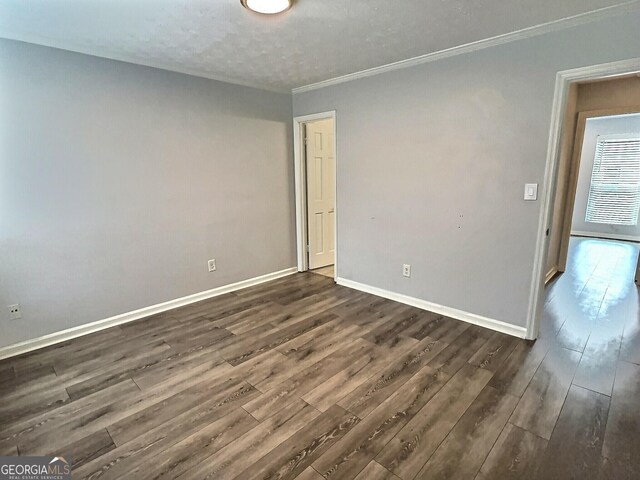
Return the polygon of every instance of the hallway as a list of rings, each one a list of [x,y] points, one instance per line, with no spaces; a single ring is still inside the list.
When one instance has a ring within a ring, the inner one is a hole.
[[[548,284],[540,335],[541,339],[556,336],[556,341],[560,346],[583,353],[589,357],[606,355],[611,361],[617,360],[621,345],[620,359],[640,364],[640,355],[635,351],[640,343],[638,339],[640,326],[638,315],[640,302],[637,288],[633,281],[640,245],[632,243],[580,237],[572,237],[570,245],[566,272]]]
[[[601,453],[603,460],[598,478],[636,478],[640,473],[640,439],[638,433],[640,418],[638,403],[640,396],[640,344],[639,291],[633,280],[640,246],[633,243],[587,238],[571,237],[567,270],[548,285],[539,339],[536,343],[537,349],[566,352],[565,358],[551,369],[547,385],[552,385],[564,376],[571,376],[574,368],[573,380],[553,435],[557,448],[552,450],[560,463],[563,455],[574,449],[576,443],[592,444],[591,452],[594,456]],[[591,478],[596,472],[585,472],[585,478]],[[585,467],[592,462],[585,458]]]

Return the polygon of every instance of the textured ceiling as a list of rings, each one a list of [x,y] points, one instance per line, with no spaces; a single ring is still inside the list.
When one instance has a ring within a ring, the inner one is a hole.
[[[0,36],[74,51],[275,90],[286,90],[401,60],[433,52],[606,7],[629,2],[615,0],[298,0],[291,11],[279,16],[270,17],[253,14],[243,8],[237,0],[0,0]]]

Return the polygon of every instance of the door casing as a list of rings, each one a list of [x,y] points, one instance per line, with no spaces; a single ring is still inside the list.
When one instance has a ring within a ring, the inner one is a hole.
[[[334,271],[334,280],[337,279],[339,257],[338,234],[339,198],[337,192],[338,185],[337,180],[338,159],[337,140],[337,129],[336,110],[302,116],[294,117],[293,121],[295,192],[296,232],[297,262],[298,271],[303,272],[309,269],[307,250],[308,241],[307,226],[306,184],[307,180],[306,176],[304,134],[304,125],[308,122],[325,119],[333,119],[334,181],[335,214],[334,219],[334,244],[335,248]]]
[[[569,87],[573,83],[611,78],[632,74],[640,73],[640,58],[631,59],[557,72],[546,161],[542,194],[542,202],[539,216],[535,251],[534,255],[526,327],[526,338],[532,340],[537,338],[542,308],[546,274],[548,247],[549,245],[547,231],[551,226],[555,196],[558,164],[560,156],[563,121],[565,117]]]

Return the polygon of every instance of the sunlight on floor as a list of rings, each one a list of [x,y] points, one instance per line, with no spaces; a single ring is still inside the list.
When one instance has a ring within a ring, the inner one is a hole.
[[[599,344],[601,348],[609,349],[611,342],[618,347],[626,324],[628,333],[638,328],[637,316],[638,308],[638,289],[634,282],[634,277],[640,245],[632,243],[588,238],[572,237],[570,245],[566,272],[550,283],[547,289],[542,329],[545,333],[558,332],[558,339],[563,346],[580,351],[585,348],[588,340],[594,347]]]

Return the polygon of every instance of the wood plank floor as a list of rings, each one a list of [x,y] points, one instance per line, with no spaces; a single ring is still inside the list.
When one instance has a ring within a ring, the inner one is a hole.
[[[330,265],[328,266],[319,268],[312,270],[310,270],[310,273],[312,273],[326,276],[332,278],[334,278],[334,265]]]
[[[73,457],[74,478],[197,479],[471,479],[640,479],[640,327],[637,289],[631,281],[638,247],[625,243],[572,239],[570,269],[548,287],[540,340],[532,343],[339,286],[321,275],[297,274],[0,362],[0,455],[63,455]]]

